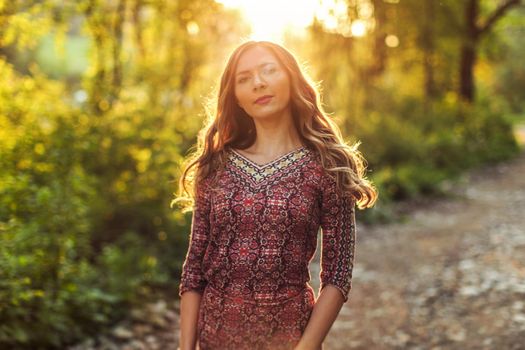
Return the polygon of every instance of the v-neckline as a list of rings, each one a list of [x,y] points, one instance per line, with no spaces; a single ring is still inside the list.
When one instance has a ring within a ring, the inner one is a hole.
[[[230,147],[231,151],[233,152],[247,162],[259,169],[262,169],[280,161],[281,160],[306,148],[306,144],[302,146],[294,149],[270,161],[263,164],[259,164],[242,154],[236,150],[234,148]]]
[[[275,177],[299,162],[311,152],[309,148],[305,145],[290,151],[265,164],[258,164],[231,147],[229,147],[230,154],[229,159],[233,167],[245,176],[253,185],[258,186]]]

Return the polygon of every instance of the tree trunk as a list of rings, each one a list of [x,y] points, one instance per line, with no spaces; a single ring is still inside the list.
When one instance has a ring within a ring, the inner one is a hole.
[[[434,77],[434,65],[435,45],[434,26],[435,18],[434,13],[435,9],[433,0],[425,0],[425,9],[427,21],[424,24],[422,41],[423,45],[423,61],[424,73],[425,109],[429,103],[437,94]]]
[[[468,102],[473,102],[475,98],[475,86],[473,73],[477,55],[477,49],[481,36],[490,31],[495,22],[499,19],[512,7],[521,4],[522,0],[508,0],[504,2],[489,16],[483,24],[478,24],[479,20],[479,0],[467,0],[465,7],[465,30],[462,43],[460,57],[460,84],[459,91],[461,98]]]
[[[471,102],[474,100],[475,90],[473,73],[474,67],[476,60],[476,52],[474,44],[464,43],[461,50],[460,73],[460,95],[465,101]]]
[[[460,65],[460,83],[459,92],[461,97],[468,102],[473,102],[475,92],[473,72],[476,59],[476,52],[478,37],[478,30],[476,26],[476,22],[478,17],[478,13],[479,7],[478,0],[467,0],[465,8],[465,30],[461,48]]]

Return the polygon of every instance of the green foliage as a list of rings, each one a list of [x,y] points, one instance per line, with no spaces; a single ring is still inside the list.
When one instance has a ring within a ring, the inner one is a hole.
[[[46,345],[60,348],[85,336],[99,333],[125,314],[125,305],[137,302],[148,292],[147,285],[167,284],[167,271],[158,260],[154,245],[148,246],[140,235],[133,231],[122,232],[109,241],[103,241],[103,235],[94,234],[95,227],[104,221],[111,204],[119,212],[118,200],[109,193],[101,198],[101,187],[113,182],[110,176],[96,176],[88,166],[95,164],[85,161],[98,156],[99,147],[94,147],[93,136],[80,126],[87,122],[84,115],[61,101],[63,90],[61,85],[47,80],[35,70],[34,78],[18,76],[6,62],[0,61],[0,75],[4,80],[0,85],[0,120],[2,141],[0,151],[1,172],[0,179],[0,317],[3,321],[0,327],[0,345],[33,348]],[[138,211],[150,216],[160,226],[165,219],[158,215],[164,212],[167,216],[168,198],[156,205],[159,209],[146,208],[151,205],[152,193],[141,191],[140,195],[120,196],[121,203],[135,199]],[[143,158],[131,158],[128,154],[136,149],[129,147],[123,158],[125,167],[136,169]],[[129,211],[130,204],[120,204],[121,212]],[[140,229],[141,220],[137,220],[128,226]],[[116,182],[116,190],[128,191]],[[47,101],[55,101],[51,109]],[[97,251],[101,241],[105,243]]]
[[[46,80],[35,71],[35,78],[19,77],[5,61],[0,61],[1,82],[0,87],[0,122],[2,129],[0,188],[0,284],[0,317],[3,321],[0,327],[0,344],[31,347],[40,344],[62,345],[79,337],[87,330],[86,326],[98,320],[103,321],[113,312],[109,306],[116,301],[114,294],[104,292],[97,287],[96,269],[87,260],[90,251],[89,238],[91,227],[89,204],[96,195],[94,191],[95,178],[85,173],[77,158],[79,141],[76,116],[64,103],[60,102],[63,91],[59,85]],[[55,101],[52,109],[47,101]]]
[[[519,151],[512,129],[512,123],[508,120],[504,111],[498,111],[492,104],[492,100],[482,100],[475,105],[461,104],[456,101],[452,93],[445,100],[434,102],[426,107],[416,103],[412,97],[399,102],[399,106],[390,109],[396,114],[385,111],[371,113],[370,117],[358,129],[361,133],[359,137],[363,142],[363,151],[368,157],[369,168],[379,170],[372,173],[371,178],[379,184],[383,196],[398,199],[414,197],[423,194],[440,194],[442,180],[456,177],[462,171],[481,164],[510,158]]]

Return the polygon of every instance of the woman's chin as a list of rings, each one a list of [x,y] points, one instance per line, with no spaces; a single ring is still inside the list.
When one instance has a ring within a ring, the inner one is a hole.
[[[269,108],[265,110],[261,110],[253,111],[253,113],[250,113],[250,116],[255,119],[262,119],[260,120],[276,118],[277,119],[282,119],[282,117],[286,114],[285,111],[273,108]]]

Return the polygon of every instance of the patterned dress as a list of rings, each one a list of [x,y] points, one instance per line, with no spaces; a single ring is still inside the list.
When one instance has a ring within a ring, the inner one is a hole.
[[[198,320],[198,338],[201,350],[232,349],[293,349],[299,340],[307,324],[315,302],[315,296],[310,283],[309,264],[315,254],[319,227],[322,231],[321,269],[319,294],[326,285],[333,285],[341,292],[346,303],[350,292],[355,249],[355,199],[338,193],[335,180],[322,168],[317,152],[304,145],[264,165],[257,164],[229,147],[226,168],[219,176],[218,190],[214,192],[206,190],[210,180],[205,179],[196,196],[196,206],[193,212],[190,243],[182,271],[179,295],[191,289],[203,293]]]

